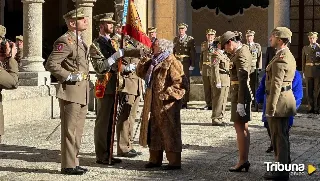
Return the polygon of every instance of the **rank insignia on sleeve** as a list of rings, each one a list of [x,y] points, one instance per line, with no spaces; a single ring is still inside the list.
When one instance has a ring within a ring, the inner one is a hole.
[[[56,47],[57,52],[58,51],[62,51],[63,47],[63,44],[57,44]]]

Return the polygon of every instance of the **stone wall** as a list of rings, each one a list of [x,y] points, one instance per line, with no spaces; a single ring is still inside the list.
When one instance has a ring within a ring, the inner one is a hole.
[[[225,32],[229,30],[234,31],[240,31],[244,34],[247,29],[256,31],[255,42],[260,43],[262,47],[267,47],[268,43],[268,11],[266,7],[266,9],[255,7],[251,7],[251,8],[244,10],[244,14],[240,14],[233,16],[226,16],[220,13],[216,16],[215,10],[211,10],[207,8],[202,8],[198,10],[193,10],[192,19],[192,34],[196,41],[196,45],[199,46],[206,38],[205,33],[208,28],[211,28],[217,31],[217,35],[220,35]],[[245,36],[244,39],[245,42]]]
[[[13,121],[17,122],[17,121],[40,120],[49,119],[52,117],[59,117],[59,105],[57,100],[55,97],[56,90],[54,86],[50,85],[51,86],[21,86],[17,88],[19,89],[13,90],[2,90],[2,101],[4,109],[5,125]]]

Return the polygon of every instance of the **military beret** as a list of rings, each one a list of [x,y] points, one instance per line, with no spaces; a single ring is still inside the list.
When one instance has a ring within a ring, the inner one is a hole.
[[[23,36],[21,35],[17,36],[16,35],[16,40],[24,41],[23,40]]]
[[[80,18],[87,17],[84,13],[84,8],[77,8],[79,9],[75,9],[73,10],[68,12],[64,15],[63,16],[64,19],[71,19]]]
[[[318,33],[316,32],[309,32],[308,35],[308,37],[317,37]]]
[[[224,47],[224,46],[227,42],[229,40],[232,38],[236,37],[235,33],[230,31],[228,31],[224,33],[220,38],[220,42],[222,47]]]
[[[94,19],[98,22],[106,22],[115,23],[117,22],[113,20],[114,13],[103,13],[105,14],[100,14],[93,17],[93,19]]]
[[[153,27],[149,27],[151,28],[148,28],[148,32],[151,33],[156,32],[157,28]]]
[[[247,30],[246,32],[246,36],[254,36],[255,34],[255,32],[251,30]]]
[[[0,25],[0,37],[4,37],[6,33],[6,28],[4,26]]]
[[[188,25],[184,23],[179,23],[178,26],[179,30],[181,28],[188,28]]]
[[[215,35],[216,33],[216,31],[212,29],[208,29],[206,32],[206,34],[208,34]]]

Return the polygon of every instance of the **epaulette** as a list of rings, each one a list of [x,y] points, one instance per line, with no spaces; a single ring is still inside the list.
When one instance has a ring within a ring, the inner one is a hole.
[[[190,40],[195,39],[191,36],[188,36],[188,40]]]
[[[61,36],[67,39],[67,43],[71,45],[74,44],[74,41],[70,34],[68,32],[63,35]]]

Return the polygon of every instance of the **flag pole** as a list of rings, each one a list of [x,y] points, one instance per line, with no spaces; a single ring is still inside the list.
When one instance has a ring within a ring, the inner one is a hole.
[[[117,65],[118,69],[117,70],[117,75],[116,84],[114,108],[113,114],[112,129],[111,140],[110,147],[109,159],[108,161],[110,166],[112,163],[113,148],[114,142],[115,127],[117,120],[118,109],[119,99],[119,91],[120,85],[119,87],[120,79],[120,72],[122,65],[122,58],[120,58],[119,60],[118,58]],[[123,17],[122,21],[122,30],[125,25],[127,12],[129,6],[128,5],[128,0],[125,0],[124,7]],[[124,44],[123,42],[124,38],[124,34],[125,33],[121,32],[121,38],[120,45],[120,49],[123,49]]]

